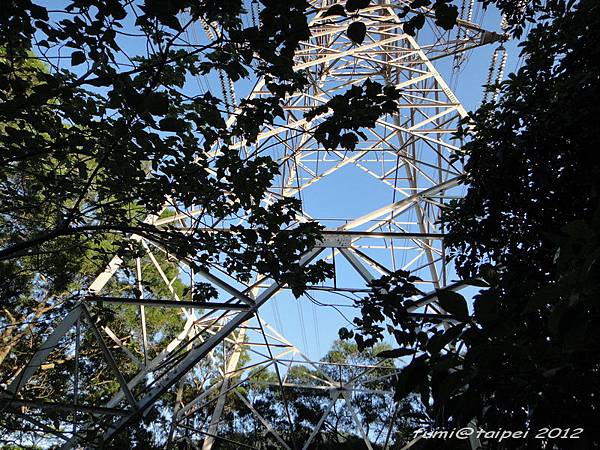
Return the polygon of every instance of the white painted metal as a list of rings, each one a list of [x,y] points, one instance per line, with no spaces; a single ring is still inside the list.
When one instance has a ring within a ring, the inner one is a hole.
[[[339,273],[332,285],[320,286],[315,292],[360,291],[379,273],[390,273],[402,267],[421,276],[424,295],[412,310],[417,313],[425,307],[444,313],[436,302],[435,288],[446,285],[443,235],[437,220],[447,200],[459,196],[460,165],[449,160],[450,154],[461,149],[452,137],[465,110],[431,61],[460,53],[499,38],[466,21],[461,21],[460,38],[420,46],[416,39],[404,33],[396,10],[407,2],[379,2],[362,11],[361,18],[369,30],[364,42],[357,46],[346,37],[344,23],[323,17],[327,2],[313,2],[319,9],[311,21],[312,37],[297,52],[296,68],[305,70],[312,82],[309,88],[288,98],[284,106],[285,117],[263,130],[254,144],[239,141],[235,147],[245,155],[267,154],[279,163],[280,173],[264,202],[267,206],[274,198],[307,196],[322,192],[323,202],[335,187],[327,181],[346,172],[380,186],[374,193],[367,210],[339,218],[323,217],[312,210],[311,201],[304,201],[304,213],[297,222],[320,221],[325,227],[324,240],[302,257],[304,266],[325,254],[329,261],[341,254],[356,274]],[[21,388],[29,382],[53,349],[81,317],[88,323],[122,389],[95,413],[105,428],[102,441],[108,441],[128,425],[148,412],[165,393],[184,384],[197,368],[210,365],[215,348],[222,345],[226,352],[225,371],[215,374],[216,384],[199,391],[195,399],[174,409],[171,437],[176,437],[184,419],[205,405],[210,396],[217,395],[217,406],[205,432],[204,450],[211,449],[225,399],[238,384],[229,382],[237,367],[241,348],[257,347],[243,343],[245,326],[270,299],[287,288],[259,273],[251,285],[240,282],[215,265],[211,272],[196,270],[192,277],[215,286],[225,299],[200,313],[178,297],[151,249],[161,248],[138,236],[130,238],[141,243],[173,297],[159,302],[146,295],[139,260],[134,261],[139,298],[128,300],[139,308],[142,330],[139,348],[144,360],[137,374],[126,381],[83,303],[67,315],[10,385],[6,402],[26,402],[18,396]],[[304,112],[369,79],[398,88],[401,93],[397,113],[378,119],[375,126],[364,131],[368,138],[352,151],[326,150],[314,137],[313,132],[325,116],[307,120]],[[181,302],[182,331],[152,358],[148,354],[148,307],[175,306]],[[281,391],[292,385],[280,377],[279,366],[288,368],[299,360],[316,368],[323,362],[313,362],[274,329],[261,326],[268,353],[255,367],[276,367]],[[207,227],[201,209],[167,205],[174,214],[166,218],[148,217],[148,224],[180,226],[182,233],[191,227]],[[319,421],[320,428],[337,400],[344,399],[350,405],[354,381],[341,386],[334,379],[322,379],[320,388],[332,391],[331,404]],[[88,292],[100,298],[108,282],[129,263],[116,256],[91,285]],[[56,431],[67,438],[62,448],[76,448],[84,431],[96,425],[88,421],[69,429]],[[355,412],[350,406],[357,430],[368,448],[373,447]],[[264,80],[257,83],[250,97],[266,97]],[[256,416],[284,447],[288,446],[257,411]],[[119,337],[107,326],[101,329],[119,347]],[[228,100],[235,102],[235,92],[226,84]],[[305,449],[318,434],[318,427],[304,444]],[[211,228],[216,232],[230,232],[224,226]],[[272,350],[277,344],[285,348],[279,354]],[[226,124],[233,125],[236,115],[232,114]],[[122,411],[124,416],[115,418],[115,411]],[[90,406],[81,406],[81,411],[89,411]],[[121,350],[133,356],[122,344]],[[351,198],[344,199],[353,207]]]

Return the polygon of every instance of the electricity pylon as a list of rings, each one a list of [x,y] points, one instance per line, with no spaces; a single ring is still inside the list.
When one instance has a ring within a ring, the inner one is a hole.
[[[459,179],[463,167],[449,156],[461,148],[453,135],[466,112],[432,62],[445,57],[455,58],[478,46],[499,40],[500,36],[462,19],[455,39],[433,27],[431,43],[421,43],[403,31],[397,12],[409,2],[380,2],[361,10],[360,20],[367,26],[367,36],[359,46],[346,36],[346,23],[323,16],[329,5],[320,1],[311,22],[312,37],[297,52],[296,69],[306,71],[311,86],[285,100],[284,117],[263,129],[255,143],[237,142],[237,149],[249,158],[258,153],[269,155],[279,164],[279,174],[264,200],[265,205],[280,197],[302,198],[303,210],[297,221],[317,221],[325,225],[324,240],[301,257],[303,266],[322,257],[335,264],[335,278],[321,286],[309,286],[309,295],[328,301],[333,295],[361,295],[372,280],[402,268],[422,278],[419,287],[424,294],[417,299],[413,311],[444,315],[435,294],[437,288],[461,289],[462,284],[449,282],[453,272],[445,257],[443,234],[438,221],[444,205],[461,194]],[[286,386],[285,371],[298,362],[319,368],[324,362],[313,361],[260,318],[261,308],[286,292],[287,287],[258,273],[250,285],[235,279],[216,266],[209,272],[190,270],[185,261],[177,261],[191,283],[201,281],[213,285],[224,300],[199,304],[180,300],[155,254],[163,250],[151,241],[135,235],[130,238],[140,244],[174,297],[169,300],[145,298],[139,259],[131,263],[115,257],[88,289],[97,299],[139,308],[140,326],[139,345],[145,360],[141,361],[109,325],[96,323],[83,300],[65,317],[12,382],[3,397],[5,408],[20,408],[17,414],[43,433],[56,436],[63,448],[79,447],[93,431],[96,446],[111,439],[131,423],[146,415],[168,392],[176,392],[171,427],[166,432],[171,440],[195,432],[208,450],[219,436],[219,424],[227,395],[241,395],[234,388],[252,380],[250,366],[275,368],[282,395]],[[378,119],[375,127],[364,130],[365,137],[353,151],[327,150],[314,137],[312,131],[326,116],[308,120],[304,112],[369,79],[398,88],[401,94],[397,111]],[[61,345],[69,347],[75,359],[72,391],[62,404],[28,400],[21,395],[22,388],[35,381],[52,352]],[[114,378],[116,393],[101,405],[85,404],[86,385],[79,375],[79,355],[86,335],[90,336],[86,345],[95,345]],[[372,449],[371,439],[351,405],[355,390],[368,391],[368,381],[359,386],[358,380],[369,376],[373,368],[358,368],[356,380],[325,378],[311,388],[329,390],[331,400],[311,437],[299,447],[308,448],[336,402],[343,400],[351,412],[357,432]],[[146,310],[153,307],[174,308],[182,315],[181,331],[174,339],[153,354],[147,354],[149,320]],[[146,219],[156,226],[191,227],[201,221],[201,210],[175,204],[166,206],[171,215]],[[136,276],[122,275],[136,284],[137,298],[102,297],[106,283],[127,269]],[[32,411],[65,410],[70,416],[70,426],[47,427]],[[126,379],[116,361],[115,352],[123,352],[138,368],[136,375]],[[185,422],[202,408],[211,410],[202,429],[190,428]],[[250,406],[283,449],[291,446]],[[239,360],[245,348],[259,355],[246,367]],[[260,80],[249,97],[269,95]],[[348,186],[362,188],[360,199],[346,192]],[[191,400],[183,397],[191,385],[196,392]],[[386,437],[386,446],[395,425],[391,422]]]

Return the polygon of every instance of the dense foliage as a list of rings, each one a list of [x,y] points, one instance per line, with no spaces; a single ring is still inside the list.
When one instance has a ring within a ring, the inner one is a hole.
[[[461,133],[470,140],[464,147],[465,173],[463,180],[468,187],[466,196],[449,206],[442,220],[449,233],[446,243],[455,258],[458,273],[467,283],[484,288],[475,296],[471,307],[461,294],[449,291],[438,292],[439,304],[453,320],[452,325],[440,331],[439,317],[409,313],[415,293],[414,278],[402,271],[375,283],[372,295],[360,303],[363,315],[357,319],[357,341],[363,348],[380,340],[386,323],[400,345],[390,356],[414,355],[395,388],[399,397],[418,391],[438,426],[466,425],[474,419],[484,429],[584,428],[583,436],[578,441],[557,440],[559,448],[595,448],[599,445],[598,374],[600,367],[600,338],[597,325],[600,314],[598,302],[600,193],[600,132],[597,125],[600,103],[600,43],[598,39],[600,5],[594,1],[552,3],[523,42],[524,66],[502,84],[500,101],[486,104],[469,116]],[[539,447],[547,444],[531,437],[527,442],[489,443],[503,448]],[[344,329],[346,338],[354,334]]]

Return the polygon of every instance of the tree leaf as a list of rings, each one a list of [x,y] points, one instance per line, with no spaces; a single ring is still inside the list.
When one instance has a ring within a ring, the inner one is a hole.
[[[76,66],[82,64],[86,59],[85,55],[83,51],[77,50],[79,51],[74,51],[71,55],[71,66]]]
[[[403,30],[408,34],[412,36],[416,35],[416,31],[422,28],[425,22],[425,18],[424,14],[417,14],[410,18],[408,21],[403,24]]]
[[[48,14],[47,9],[38,5],[32,4],[29,7],[32,19],[47,21],[49,18]]]
[[[495,319],[496,315],[497,299],[490,290],[485,291],[476,296],[473,303],[474,315],[477,320],[482,323],[488,322]]]
[[[181,25],[177,17],[173,15],[163,15],[165,16],[160,16],[159,19],[162,24],[167,26],[177,31],[181,31],[182,29]]]
[[[480,287],[484,287],[485,288],[490,287],[489,283],[484,280],[480,278],[469,278],[471,279],[464,280],[465,284],[472,286]]]
[[[361,22],[353,22],[348,26],[347,33],[349,38],[354,42],[359,45],[363,42],[366,35],[366,25]]]
[[[463,296],[455,292],[448,290],[437,290],[437,294],[438,302],[443,309],[453,315],[462,320],[467,319],[469,315],[467,306],[466,301]]]
[[[445,3],[436,3],[435,8],[436,22],[435,20],[435,24],[446,30],[452,29],[456,24],[457,19],[458,15],[458,10],[457,6],[453,5],[449,5]]]
[[[386,358],[396,358],[404,356],[413,354],[416,352],[414,349],[406,348],[397,348],[395,349],[382,351],[376,354],[377,357]]]
[[[395,394],[395,400],[406,398],[407,395],[415,390],[422,384],[427,382],[428,368],[424,358],[420,357],[413,361],[401,371],[397,378]]]
[[[459,370],[460,371],[448,372],[435,372],[432,376],[432,393],[435,400],[442,403],[447,401],[452,395],[454,393],[463,387],[467,384],[467,380],[463,371]]]
[[[166,117],[159,121],[159,126],[161,130],[166,131],[174,132],[183,131],[185,127],[185,122],[173,117]]]
[[[344,7],[340,4],[336,4],[332,6],[323,14],[322,18],[323,17],[338,16],[346,16],[346,13]]]
[[[106,6],[108,7],[113,18],[117,20],[121,20],[125,18],[127,14],[125,8],[118,2],[108,2],[110,3]]]
[[[354,332],[344,327],[343,327],[339,329],[338,334],[340,339],[345,340],[350,339],[354,337]]]
[[[569,291],[560,285],[554,283],[543,287],[537,291],[531,296],[526,305],[524,311],[526,313],[532,312],[548,304],[556,303],[559,298],[569,293]]]
[[[418,8],[430,5],[432,1],[428,0],[413,0],[410,5],[410,8]]]
[[[353,12],[368,7],[370,3],[370,0],[348,0],[346,4],[346,10],[350,12]]]
[[[355,133],[351,132],[349,132],[341,135],[339,141],[341,146],[346,149],[350,150],[354,150],[355,149],[358,142],[358,139]]]
[[[170,103],[168,99],[165,94],[157,93],[150,93],[146,98],[146,104],[149,112],[154,115],[163,115],[167,114],[169,105]]]
[[[485,264],[481,266],[479,276],[491,285],[495,284],[499,278],[498,273],[495,267],[489,264]]]
[[[432,336],[429,340],[426,347],[429,352],[433,354],[438,352],[444,347],[450,343],[458,338],[463,330],[464,324],[458,324],[449,328],[442,333]]]

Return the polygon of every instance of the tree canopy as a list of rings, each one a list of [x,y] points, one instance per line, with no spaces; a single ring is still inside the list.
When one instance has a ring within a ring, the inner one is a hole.
[[[543,427],[583,428],[580,441],[560,441],[560,448],[593,448],[598,445],[597,375],[599,367],[598,298],[599,251],[598,240],[600,162],[597,151],[600,135],[596,122],[600,98],[599,43],[597,38],[599,5],[593,1],[585,1],[550,4],[521,45],[525,64],[500,85],[500,100],[485,104],[466,119],[461,133],[467,140],[460,157],[465,163],[466,195],[448,206],[441,221],[448,231],[446,242],[456,263],[458,273],[466,283],[481,288],[471,305],[461,294],[449,290],[437,292],[439,304],[455,322],[441,331],[438,317],[415,317],[408,312],[416,295],[415,278],[402,271],[374,283],[372,295],[359,303],[363,315],[356,320],[357,331],[342,330],[343,337],[355,336],[361,348],[380,340],[387,324],[399,345],[396,356],[416,354],[396,384],[398,397],[417,391],[439,426],[465,425],[474,419],[482,429],[539,429]],[[532,438],[529,442],[498,444],[500,448],[535,448],[545,444]]]

